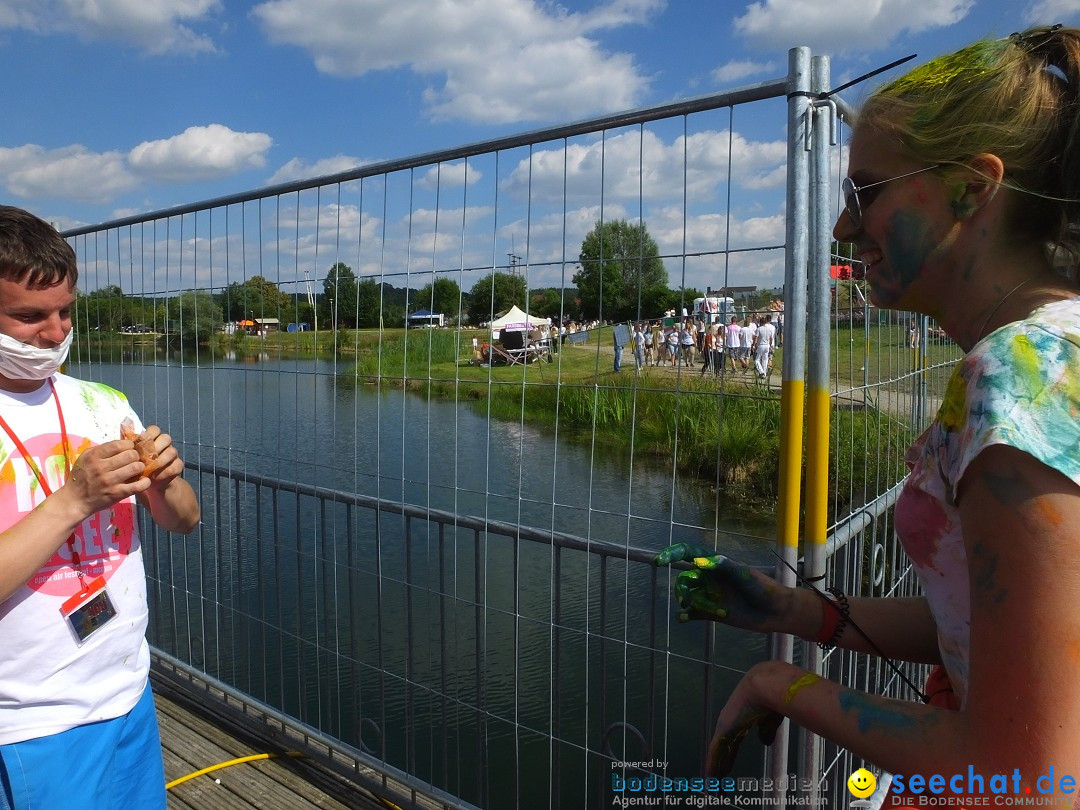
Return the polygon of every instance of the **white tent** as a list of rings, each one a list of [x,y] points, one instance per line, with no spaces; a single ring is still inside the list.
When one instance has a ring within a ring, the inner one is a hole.
[[[549,326],[549,319],[532,314],[528,315],[515,305],[501,317],[493,321],[490,326],[493,333],[504,331],[523,331],[535,328]]]

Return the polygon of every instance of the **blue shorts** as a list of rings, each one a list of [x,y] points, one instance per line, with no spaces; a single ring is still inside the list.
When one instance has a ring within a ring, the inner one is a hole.
[[[142,697],[129,713],[113,720],[96,722],[44,737],[0,746],[0,810],[22,810],[26,808],[63,808],[67,810],[107,810],[113,808],[128,810],[166,810],[166,798],[161,744],[151,688],[148,683]]]

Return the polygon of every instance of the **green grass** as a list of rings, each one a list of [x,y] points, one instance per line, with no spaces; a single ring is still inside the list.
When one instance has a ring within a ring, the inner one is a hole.
[[[899,392],[910,393],[917,384],[926,381],[929,395],[939,397],[943,395],[948,376],[962,353],[958,346],[950,341],[934,338],[930,339],[925,347],[917,351],[909,348],[906,343],[906,331],[901,324],[875,326],[867,331],[862,327],[833,329],[831,333],[830,373],[836,387],[856,387],[893,381]]]

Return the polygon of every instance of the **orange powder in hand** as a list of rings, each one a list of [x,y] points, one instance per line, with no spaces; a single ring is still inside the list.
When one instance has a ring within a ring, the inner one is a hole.
[[[146,468],[141,474],[142,477],[147,477],[153,472],[157,464],[157,451],[154,442],[148,439],[142,438],[134,431],[134,423],[128,418],[121,423],[120,430],[122,439],[130,440],[135,443],[135,449],[139,455],[139,459],[143,462]]]

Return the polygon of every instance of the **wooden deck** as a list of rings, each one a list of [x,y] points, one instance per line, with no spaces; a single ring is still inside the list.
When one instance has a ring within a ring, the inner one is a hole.
[[[398,806],[382,800],[309,761],[289,758],[284,752],[269,751],[266,746],[241,740],[209,721],[201,712],[195,711],[174,695],[163,694],[159,689],[155,696],[162,740],[165,771],[167,783],[208,767],[246,756],[271,753],[276,757],[227,766],[176,785],[168,790],[168,807],[172,810],[246,810],[250,808],[269,808],[285,810],[372,808],[384,810]]]

